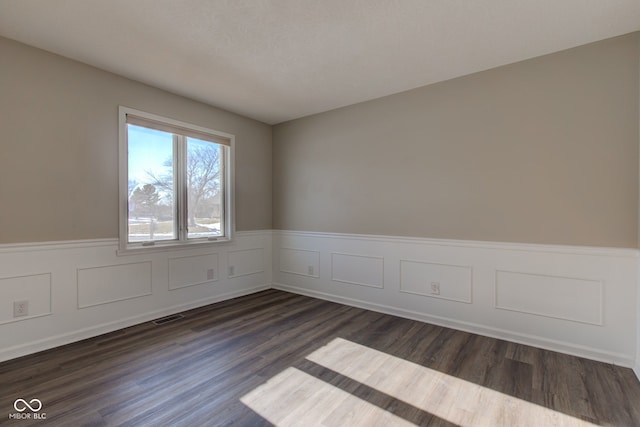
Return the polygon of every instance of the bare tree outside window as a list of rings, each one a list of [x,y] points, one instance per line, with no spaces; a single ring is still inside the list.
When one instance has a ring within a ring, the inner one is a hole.
[[[170,240],[176,238],[176,229],[174,225],[174,203],[172,193],[173,181],[166,183],[161,186],[148,176],[149,171],[163,175],[167,172],[170,176],[171,167],[165,165],[167,157],[172,157],[173,149],[173,136],[167,133],[137,126],[129,126],[129,145],[128,212],[128,241]]]
[[[187,205],[189,236],[205,235],[210,232],[221,232],[221,182],[220,178],[222,173],[221,148],[215,144],[187,137],[186,181],[187,185]],[[146,171],[150,182],[165,194],[170,196],[173,192],[173,175],[167,172],[159,176],[152,171]],[[165,160],[163,165],[172,170],[173,166],[173,157]]]
[[[233,136],[212,130],[120,106],[121,122],[124,126],[120,145],[121,161],[126,158],[126,175],[120,174],[121,214],[121,233],[120,248],[124,251],[155,247],[204,244],[208,242],[230,241],[233,231],[232,194]]]
[[[221,150],[219,146],[214,144],[189,138],[187,142],[187,190],[189,235],[194,235],[203,231],[214,231],[219,232],[221,228],[221,205],[220,201],[221,185],[220,178],[222,170],[221,155]]]
[[[136,188],[133,192],[130,198],[131,214],[135,217],[143,217],[149,219],[149,238],[153,240],[156,229],[157,219],[159,215],[160,209],[159,203],[160,197],[156,190],[155,186],[151,184],[147,184],[143,186]]]

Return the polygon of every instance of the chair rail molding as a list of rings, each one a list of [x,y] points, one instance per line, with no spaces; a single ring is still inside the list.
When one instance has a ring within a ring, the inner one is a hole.
[[[639,372],[636,352],[640,355],[637,319],[640,306],[638,286],[640,252],[636,249],[467,241],[404,237],[275,230],[273,234],[273,281],[276,288],[489,336],[629,367]],[[350,280],[335,280],[335,254],[345,254],[368,262],[340,263],[340,276]],[[314,254],[313,263],[319,267],[314,275],[305,274],[312,260],[303,254]],[[359,286],[352,283],[383,283],[384,286]],[[291,255],[291,248],[295,248],[297,254]]]
[[[84,339],[179,312],[270,288],[272,283],[271,268],[272,230],[236,232],[233,241],[225,244],[122,256],[117,255],[118,239],[108,239],[0,245],[0,333],[0,341],[6,344],[0,350],[0,361],[6,360]],[[30,316],[13,317],[13,302],[29,300]],[[240,272],[242,277],[226,275],[229,262],[233,262],[235,271]]]

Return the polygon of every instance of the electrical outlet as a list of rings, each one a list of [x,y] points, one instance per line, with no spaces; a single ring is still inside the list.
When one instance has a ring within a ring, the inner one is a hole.
[[[434,295],[440,295],[440,283],[438,282],[431,282],[431,294]]]
[[[230,276],[234,276],[235,274],[235,266],[232,265],[228,267],[228,275]]]
[[[214,280],[214,270],[215,269],[211,268],[207,270],[207,280]]]
[[[21,301],[14,301],[13,307],[14,309],[14,317],[18,317],[27,316],[29,313],[29,304],[28,300],[25,300]]]
[[[314,267],[312,266],[308,266],[308,275],[313,276],[314,274]]]

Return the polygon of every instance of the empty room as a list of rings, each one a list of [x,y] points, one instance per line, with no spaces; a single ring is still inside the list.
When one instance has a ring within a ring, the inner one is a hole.
[[[427,0],[0,0],[0,425],[15,426],[615,426],[640,427],[640,3],[636,0]]]

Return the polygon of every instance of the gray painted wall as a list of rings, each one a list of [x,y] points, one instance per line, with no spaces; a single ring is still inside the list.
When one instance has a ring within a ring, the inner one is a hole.
[[[200,103],[40,50],[0,37],[0,121],[2,154],[0,158],[0,243],[31,242],[118,237],[118,104],[233,134],[236,138],[236,225],[238,230],[270,229],[272,225],[271,164],[271,126]]]
[[[0,37],[0,54],[7,59],[0,68],[0,126],[3,136],[0,164],[0,199],[7,208],[0,209],[0,243],[117,237],[117,105],[123,105],[236,134],[236,218],[239,231],[269,228],[459,239],[624,247],[637,247],[638,223],[639,64],[640,33],[635,33],[332,111],[273,126],[273,154],[270,126]]]
[[[273,138],[274,228],[278,229],[532,243],[624,247],[637,247],[639,108],[638,56],[640,33],[634,33],[367,102],[276,125]]]

